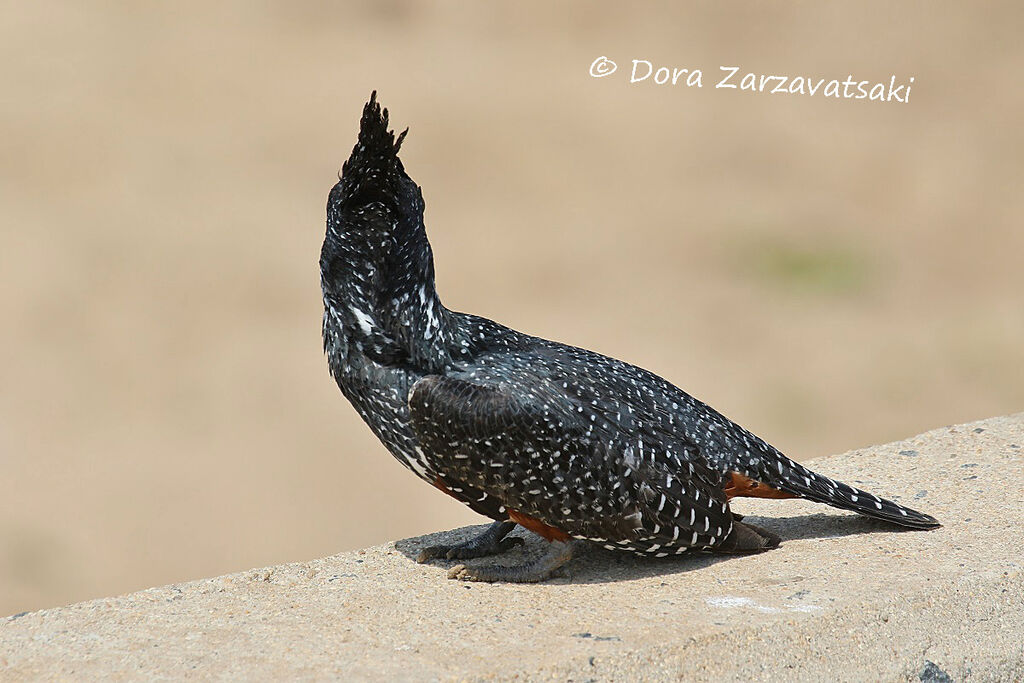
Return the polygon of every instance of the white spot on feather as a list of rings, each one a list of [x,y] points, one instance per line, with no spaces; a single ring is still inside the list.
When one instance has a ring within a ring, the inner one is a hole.
[[[368,335],[371,333],[374,323],[373,318],[363,311],[354,306],[350,306],[350,309],[355,317],[357,323],[363,332]]]

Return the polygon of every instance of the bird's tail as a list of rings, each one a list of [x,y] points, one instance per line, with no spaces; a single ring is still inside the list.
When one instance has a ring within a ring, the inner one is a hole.
[[[816,473],[776,452],[764,465],[761,480],[775,488],[808,499],[913,529],[932,529],[942,525],[933,517]]]

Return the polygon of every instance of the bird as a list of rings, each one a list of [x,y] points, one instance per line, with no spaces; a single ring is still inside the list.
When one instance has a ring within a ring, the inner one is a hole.
[[[399,156],[409,128],[396,136],[374,90],[362,111],[357,141],[328,196],[326,230],[319,261],[324,309],[322,335],[329,370],[340,390],[388,451],[415,475],[493,521],[484,531],[466,542],[424,548],[416,559],[422,563],[497,556],[523,543],[521,535],[508,535],[518,524],[550,542],[542,556],[513,565],[451,566],[449,578],[474,581],[522,583],[544,581],[557,573],[587,544],[641,556],[666,557],[693,551],[739,554],[763,552],[780,546],[781,537],[731,511],[729,502],[735,497],[804,498],[906,528],[924,530],[941,526],[935,518],[809,470],[701,401],[651,371],[598,353],[519,332],[486,318],[445,308],[437,294],[432,250],[425,231],[423,190],[409,177]]]

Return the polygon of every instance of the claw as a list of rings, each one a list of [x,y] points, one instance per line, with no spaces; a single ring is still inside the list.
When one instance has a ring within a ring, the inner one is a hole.
[[[451,546],[438,545],[428,547],[421,550],[416,559],[416,562],[421,564],[436,559],[446,559],[452,548]]]
[[[468,575],[468,571],[466,565],[462,564],[458,564],[449,569],[446,577],[450,579],[475,580],[470,576]]]

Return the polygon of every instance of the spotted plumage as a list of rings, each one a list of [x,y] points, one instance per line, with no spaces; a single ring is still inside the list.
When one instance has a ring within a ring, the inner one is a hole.
[[[589,541],[611,549],[656,556],[676,555],[694,548],[749,553],[774,547],[780,541],[773,533],[744,522],[729,510],[732,496],[803,497],[907,527],[925,529],[938,526],[936,519],[815,473],[785,457],[773,447],[667,381],[641,368],[586,350],[522,334],[487,319],[445,309],[435,290],[432,252],[424,231],[422,193],[406,173],[398,155],[405,133],[395,137],[374,95],[364,108],[358,141],[328,199],[326,234],[320,260],[324,307],[323,340],[332,375],[365,422],[398,460],[423,479],[496,522],[483,536],[461,546],[426,549],[423,559],[474,557],[506,550],[515,540],[504,536],[518,523],[546,537],[557,547],[547,559],[526,567],[458,568],[453,575],[482,580],[538,580],[569,559],[574,542]]]

